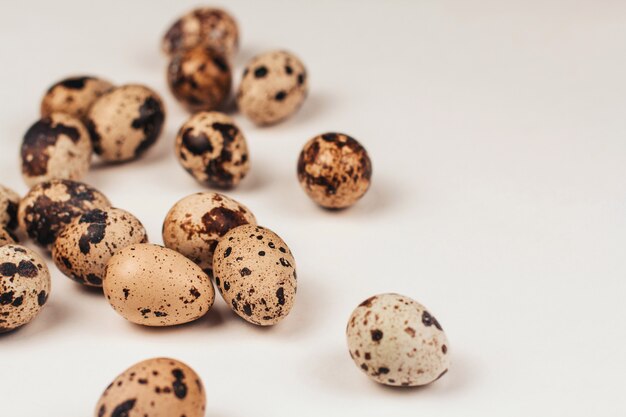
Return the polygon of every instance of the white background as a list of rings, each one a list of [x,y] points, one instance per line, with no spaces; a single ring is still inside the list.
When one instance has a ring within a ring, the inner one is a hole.
[[[310,72],[311,94],[301,111],[287,123],[261,129],[235,114],[252,150],[250,176],[230,195],[252,208],[261,224],[276,230],[290,246],[298,262],[299,292],[292,315],[272,329],[259,329],[235,317],[220,298],[206,318],[190,325],[157,329],[139,327],[122,320],[97,292],[85,290],[60,274],[52,264],[53,288],[49,304],[29,326],[0,338],[0,414],[10,416],[90,416],[102,390],[117,374],[138,360],[167,355],[189,362],[203,378],[208,392],[208,417],[291,416],[625,416],[626,324],[626,4],[622,1],[470,1],[325,2],[229,1],[227,5],[241,23],[242,47],[236,61],[236,80],[249,57],[273,48],[288,48],[302,57]],[[16,159],[22,134],[37,119],[40,97],[51,83],[70,74],[98,74],[117,83],[142,82],[162,93],[169,111],[166,128],[157,145],[140,161],[119,166],[95,167],[84,180],[105,192],[115,205],[135,213],[146,225],[152,242],[161,243],[161,222],[169,208],[181,197],[202,189],[179,166],[172,151],[175,132],[187,116],[168,93],[164,77],[166,61],[159,51],[160,37],[173,19],[197,3],[193,1],[42,1],[1,2],[0,17],[0,182],[25,193]],[[392,290],[422,301],[438,318],[449,336],[453,363],[448,375],[428,388],[392,389],[372,384],[349,359],[343,332],[352,309],[367,296]],[[312,136],[332,129],[349,133],[366,145],[374,164],[373,187],[357,206],[342,212],[327,212],[316,207],[299,188],[294,169],[301,146]]]

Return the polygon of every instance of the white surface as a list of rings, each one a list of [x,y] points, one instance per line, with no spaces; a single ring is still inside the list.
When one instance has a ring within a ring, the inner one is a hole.
[[[227,2],[242,27],[243,41],[236,74],[252,55],[274,47],[288,48],[300,55],[309,68],[312,93],[298,115],[277,127],[258,129],[237,115],[251,147],[252,170],[247,180],[229,194],[249,206],[262,224],[274,229],[288,242],[298,261],[299,290],[293,314],[273,329],[257,329],[234,317],[220,299],[206,318],[190,325],[165,329],[140,328],[123,321],[97,293],[78,287],[53,268],[53,289],[49,304],[36,320],[18,332],[0,337],[0,414],[10,416],[89,416],[103,388],[124,368],[147,357],[166,355],[184,360],[198,371],[208,388],[208,417],[357,415],[362,416],[623,416],[626,412],[623,377],[626,373],[626,277],[626,3],[619,1],[439,1],[411,2]],[[0,16],[0,167],[0,182],[25,193],[16,158],[22,134],[36,120],[40,96],[53,81],[73,73],[96,73],[118,82],[144,82],[164,95],[169,109],[166,132],[142,161],[125,165],[95,168],[85,180],[105,192],[116,205],[134,213],[145,223],[152,241],[160,243],[161,221],[174,201],[201,188],[180,168],[172,152],[174,133],[187,117],[168,92],[164,80],[165,60],[158,51],[160,36],[174,18],[197,2],[115,1],[2,1]],[[351,363],[344,338],[345,323],[352,309],[369,295],[393,290],[423,302],[437,317],[449,334],[453,364],[447,376],[427,389],[395,390],[373,384]],[[346,131],[368,148],[374,163],[373,189],[354,209],[336,213],[319,210],[299,188],[295,175],[296,158],[305,140],[327,130]]]

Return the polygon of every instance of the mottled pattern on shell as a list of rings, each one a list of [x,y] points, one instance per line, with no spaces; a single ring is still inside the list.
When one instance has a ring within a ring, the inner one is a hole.
[[[94,413],[94,417],[205,417],[206,396],[202,381],[196,372],[187,365],[177,360],[168,358],[155,358],[142,361],[130,367],[109,384],[98,401]]]
[[[37,316],[49,297],[51,283],[49,271],[43,259],[33,251],[22,246],[10,244],[0,247],[0,333],[10,331],[28,323]]]
[[[320,205],[327,208],[346,208],[357,202],[369,189],[372,175],[372,165],[366,150],[361,146],[359,142],[345,134],[337,133],[327,133],[315,137],[305,144],[299,156],[297,167],[298,180],[307,195]]]
[[[9,244],[14,244],[18,242],[18,240],[16,236],[4,227],[0,226],[0,246],[3,246]]]
[[[308,93],[308,79],[306,70],[302,62],[294,55],[285,51],[273,51],[254,57],[246,66],[237,94],[237,101],[239,109],[257,125],[270,125],[286,119],[293,114],[300,108]]]
[[[147,242],[147,235],[144,227],[136,217],[121,209],[109,207],[110,208],[90,210],[77,217],[67,226],[63,230],[52,247],[52,257],[55,264],[65,275],[82,284],[89,286],[101,287],[106,266],[111,257],[118,251],[131,244]]]
[[[180,129],[177,135],[175,150],[179,161],[185,170],[197,180],[205,185],[218,188],[227,189],[236,186],[245,176],[249,170],[249,155],[245,137],[232,118],[222,113],[214,112],[201,112],[192,116]]]
[[[350,354],[356,365],[372,379],[381,384],[396,386],[417,386],[431,383],[447,372],[449,365],[449,342],[439,322],[419,303],[407,297],[396,294],[381,294],[367,299],[354,310],[347,325],[347,337]]]
[[[75,76],[61,80],[50,87],[44,96],[41,103],[41,117],[45,118],[56,112],[64,113],[82,120],[86,115],[92,104],[101,96],[113,88],[113,85],[108,81],[91,76]]]
[[[259,226],[243,225],[229,231],[219,242],[215,250],[213,263],[215,284],[227,304],[241,317],[251,323],[264,326],[276,324],[287,316],[293,307],[296,292],[297,280],[294,257],[285,242],[271,230]]]
[[[182,254],[200,266],[207,274],[212,275],[213,254],[220,238],[233,228],[245,224],[256,224],[255,216],[249,209],[240,203],[219,193],[204,192],[190,195],[177,202],[169,211],[163,223],[163,239],[165,246]]]
[[[0,227],[5,227],[8,231],[12,231],[17,228],[18,224],[17,214],[20,201],[20,196],[14,191],[4,186],[0,185]]]

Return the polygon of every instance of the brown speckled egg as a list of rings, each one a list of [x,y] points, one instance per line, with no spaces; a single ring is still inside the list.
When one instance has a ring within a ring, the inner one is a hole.
[[[285,51],[273,51],[255,57],[248,63],[244,71],[242,80],[237,93],[237,101],[239,109],[256,124],[261,125],[274,124],[287,118],[296,112],[304,101],[308,93],[308,83],[306,70],[302,62],[294,55]]]
[[[52,247],[52,258],[57,267],[67,276],[84,285],[100,287],[107,263],[112,256],[119,250],[132,244],[147,242],[147,235],[144,227],[136,217],[121,209],[111,207],[103,209],[96,209],[88,211],[77,217],[59,234]]]
[[[446,336],[437,320],[419,303],[407,297],[396,294],[381,294],[367,299],[356,308],[350,317],[347,328],[347,337],[350,354],[356,365],[375,381],[382,384],[396,386],[416,386],[428,384],[438,379],[449,369],[449,344]]]
[[[113,308],[126,319],[134,323],[149,326],[166,326],[186,323],[197,319],[205,315],[213,304],[215,294],[211,280],[196,264],[177,252],[164,247],[145,243],[132,245],[120,250],[112,257],[107,265],[103,282],[104,294]]]
[[[205,417],[206,396],[202,381],[195,371],[185,364],[177,360],[168,358],[153,358],[137,363],[126,370],[108,385],[98,402],[94,413],[94,417]]]
[[[162,101],[158,93],[145,86],[132,84],[114,88],[96,100],[88,113],[86,123],[96,153],[104,160],[110,162],[118,162],[131,160],[139,157],[156,142],[161,133],[165,118],[165,109]]]
[[[347,135],[339,133],[327,133],[315,137],[305,144],[300,154],[297,166],[297,173],[300,184],[309,197],[325,208],[337,209],[349,207],[358,201],[366,192],[370,186],[372,171],[372,165],[366,150],[359,142]]]
[[[239,42],[239,32],[237,24],[234,18],[222,9],[207,7],[203,7],[191,11],[180,18],[171,26],[164,36],[162,43],[162,50],[168,55],[200,45],[210,47],[231,59],[237,51]]]
[[[6,229],[4,227],[0,226],[0,246],[3,246],[9,244],[14,244],[18,242],[18,240],[16,236],[12,233]]]
[[[243,225],[230,230],[219,242],[215,250],[213,263],[215,282],[226,303],[241,317],[251,323],[264,326],[276,324],[289,314],[294,302],[297,283],[296,278],[295,261],[291,252],[285,242],[271,230],[256,225]]]
[[[182,254],[196,263],[208,274],[212,275],[212,264],[214,251],[219,239],[234,227],[246,224],[256,224],[256,220],[253,214],[248,208],[236,201],[221,194],[209,192],[203,192],[190,195],[177,202],[169,211],[163,223],[163,239],[165,246]]]
[[[91,165],[92,151],[92,146],[89,134],[81,121],[71,116],[61,113],[53,113],[33,124],[24,135],[21,147],[21,166],[23,178],[27,185],[32,186],[40,182],[56,178],[62,179],[79,180],[86,175]]]
[[[61,230],[76,217],[89,210],[97,208],[103,209],[110,206],[110,202],[101,192],[86,184],[69,180],[54,179],[35,185],[21,201],[18,210],[18,219],[21,229],[40,246],[50,248]]]
[[[231,87],[232,79],[230,65],[220,54],[209,48],[202,46],[198,46],[191,49],[182,51],[173,56],[168,67],[167,76],[169,87],[176,99],[190,112],[207,111],[215,110],[223,106],[228,97]]]
[[[37,316],[47,300],[50,291],[51,283],[49,271],[43,259],[33,251],[22,246],[10,244],[0,247],[0,333],[12,330],[28,323]]]
[[[249,156],[246,140],[241,131],[230,117],[222,113],[214,112],[201,112],[192,116],[180,129],[177,135],[175,148],[178,159],[182,166],[197,180],[205,185],[223,189],[235,187],[245,176],[249,169]]]
[[[102,79],[90,76],[77,76],[64,79],[51,86],[43,98],[41,105],[41,117],[44,118],[56,112],[64,113],[82,120],[95,100],[114,87],[111,83]]]
[[[18,208],[20,201],[20,196],[12,190],[4,186],[0,185],[0,227],[3,227],[10,231],[12,231],[16,229],[18,225],[17,214]]]

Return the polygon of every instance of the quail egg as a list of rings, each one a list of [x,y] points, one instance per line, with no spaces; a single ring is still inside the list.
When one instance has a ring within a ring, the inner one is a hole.
[[[75,76],[60,81],[51,86],[43,98],[41,104],[41,117],[45,118],[54,113],[60,112],[79,119],[83,119],[94,101],[114,87],[109,81],[91,76]]]
[[[5,228],[1,226],[0,227],[0,246],[3,246],[9,244],[13,244],[17,243],[18,240],[16,236]]]
[[[18,208],[20,201],[20,196],[12,190],[4,186],[0,185],[0,227],[6,228],[9,231],[15,230],[18,226],[17,215]]]

